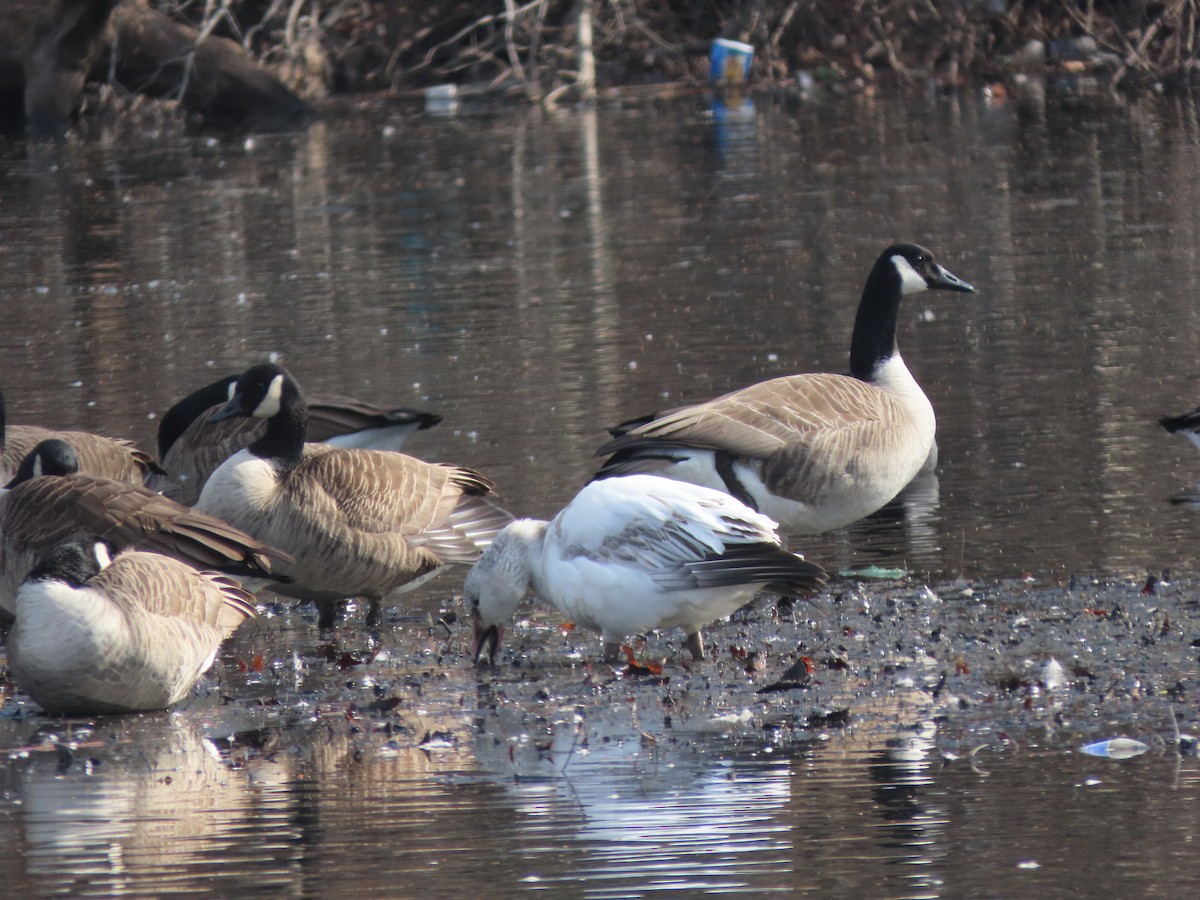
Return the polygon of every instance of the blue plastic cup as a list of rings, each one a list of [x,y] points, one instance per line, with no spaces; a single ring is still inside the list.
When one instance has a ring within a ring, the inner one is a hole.
[[[710,69],[709,78],[710,82],[727,85],[738,84],[747,79],[755,48],[749,44],[722,38],[717,38],[712,43],[710,57]]]

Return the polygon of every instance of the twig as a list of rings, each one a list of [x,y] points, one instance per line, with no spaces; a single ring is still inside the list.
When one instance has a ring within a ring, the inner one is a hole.
[[[505,15],[488,14],[466,25],[447,40],[440,42],[429,49],[425,56],[422,67],[430,65],[435,54],[445,47],[458,42],[471,33],[487,25],[497,23],[508,15],[507,9]],[[544,0],[532,0],[527,4],[512,11],[514,15],[520,15],[546,1]],[[510,0],[506,0],[506,7],[511,5]]]
[[[768,47],[773,55],[777,52],[779,43],[783,34],[791,23],[799,6],[800,0],[792,0],[789,4],[780,17],[773,32],[768,41]]]
[[[1115,89],[1128,72],[1135,62],[1140,61],[1147,47],[1162,26],[1166,13],[1164,12],[1146,30],[1135,51],[1131,54],[1127,55],[1114,74],[1110,82],[1110,87]]]

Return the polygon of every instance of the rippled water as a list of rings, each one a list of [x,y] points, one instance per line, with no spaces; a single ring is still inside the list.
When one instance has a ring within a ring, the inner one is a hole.
[[[88,428],[152,444],[156,414],[194,386],[278,351],[307,387],[431,409],[446,421],[410,442],[414,454],[472,465],[494,477],[515,513],[549,515],[588,477],[606,424],[782,373],[844,369],[854,309],[866,270],[886,242],[917,239],[980,290],[974,297],[927,295],[901,310],[900,344],[939,413],[940,468],[885,513],[803,548],[828,568],[904,564],[920,578],[1133,573],[1170,564],[1190,572],[1200,519],[1192,508],[1167,502],[1200,476],[1200,456],[1156,427],[1157,416],[1197,404],[1200,124],[1186,101],[1107,106],[1068,94],[991,104],[971,97],[861,98],[714,109],[706,97],[665,105],[542,114],[510,109],[435,120],[387,108],[244,144],[168,135],[6,154],[0,160],[0,377],[12,420]],[[469,896],[531,892],[600,897],[755,890],[826,896],[1032,896],[1193,892],[1195,765],[1162,754],[1128,767],[1073,755],[1049,737],[1019,737],[1024,753],[943,764],[921,710],[880,687],[880,710],[861,712],[857,728],[782,742],[714,733],[711,690],[678,675],[668,691],[619,684],[597,694],[588,670],[504,672],[478,679],[465,663],[460,632],[436,623],[460,574],[446,574],[378,639],[352,638],[367,665],[325,647],[299,613],[267,619],[239,634],[205,695],[179,713],[75,724],[32,717],[0,721],[4,753],[1,877],[20,893],[332,893]]]

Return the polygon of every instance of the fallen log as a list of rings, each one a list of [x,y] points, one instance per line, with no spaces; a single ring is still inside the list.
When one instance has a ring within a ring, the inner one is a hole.
[[[30,137],[60,137],[66,133],[79,106],[85,83],[114,81],[127,91],[176,100],[184,110],[197,115],[206,125],[254,130],[295,126],[311,115],[311,107],[250,57],[233,40],[201,33],[133,0],[0,0],[0,123],[0,127],[22,126]]]
[[[210,34],[198,41],[199,33],[193,28],[136,3],[124,3],[116,8],[112,18],[111,57],[101,58],[93,69],[93,78],[104,79],[110,67],[117,81],[128,90],[154,97],[176,99],[185,110],[197,114],[208,124],[221,127],[264,129],[294,126],[311,115],[311,107],[249,56],[234,41]]]

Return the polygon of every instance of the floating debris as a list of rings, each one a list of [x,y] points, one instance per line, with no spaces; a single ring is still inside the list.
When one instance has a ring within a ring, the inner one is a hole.
[[[458,740],[456,736],[453,732],[445,731],[427,731],[424,736],[418,747],[424,751],[435,750],[452,749],[458,747]]]
[[[740,731],[752,721],[753,715],[749,709],[743,709],[738,712],[732,712],[715,716],[700,725],[696,730],[701,733],[726,733]]]
[[[805,688],[809,685],[814,667],[811,657],[807,656],[802,656],[783,673],[777,681],[757,690],[757,694],[771,693]]]
[[[874,565],[864,567],[843,569],[838,572],[839,577],[878,580],[899,580],[907,577],[908,571],[903,568],[887,568]]]
[[[1149,746],[1137,740],[1121,737],[1086,745],[1080,748],[1080,752],[1088,755],[1113,759],[1127,759],[1141,755],[1148,750]]]

